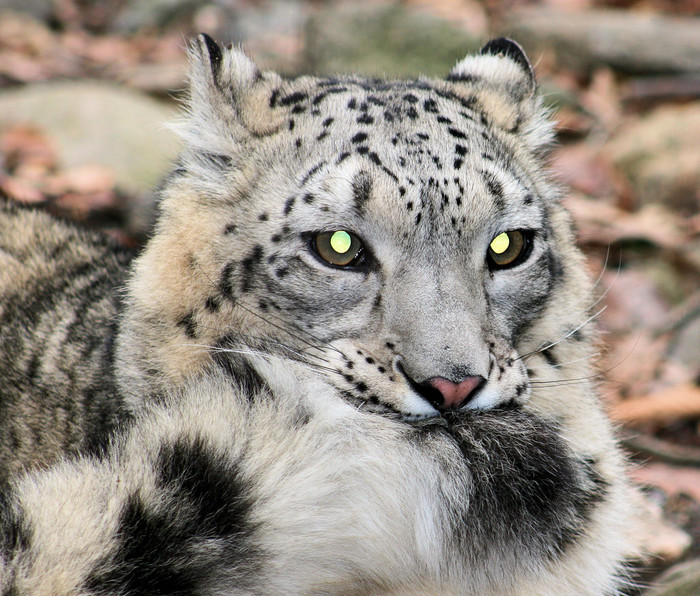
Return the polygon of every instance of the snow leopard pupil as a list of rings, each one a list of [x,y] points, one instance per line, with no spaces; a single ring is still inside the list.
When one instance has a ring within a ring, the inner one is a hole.
[[[331,265],[343,267],[356,266],[360,264],[363,258],[363,246],[358,237],[353,234],[343,230],[338,230],[331,232],[323,232],[316,234],[313,245],[317,254],[325,261]]]
[[[521,261],[526,252],[528,245],[527,238],[524,232],[519,230],[501,232],[493,238],[490,244],[488,252],[488,257],[490,264],[493,268],[503,268],[516,265]]]

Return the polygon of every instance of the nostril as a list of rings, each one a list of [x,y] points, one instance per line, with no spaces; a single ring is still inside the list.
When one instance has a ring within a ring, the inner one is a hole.
[[[478,376],[469,376],[458,382],[454,382],[441,377],[434,377],[425,382],[426,384],[438,391],[442,398],[442,402],[441,409],[454,409],[458,408],[472,397],[485,381],[484,377]]]
[[[403,368],[399,362],[397,367],[406,378],[413,389],[434,407],[440,410],[457,409],[473,397],[485,382],[484,376],[468,376],[457,383],[442,377],[433,377],[421,383],[414,381]]]

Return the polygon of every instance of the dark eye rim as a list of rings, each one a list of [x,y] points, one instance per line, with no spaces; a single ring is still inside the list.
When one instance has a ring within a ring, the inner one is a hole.
[[[511,269],[516,267],[527,261],[531,254],[534,244],[535,230],[519,229],[513,229],[511,230],[502,230],[499,234],[503,232],[520,232],[523,237],[523,247],[519,255],[511,262],[507,264],[499,264],[494,261],[490,253],[490,242],[487,250],[487,263],[490,271],[497,271]],[[491,239],[492,241],[498,234]]]
[[[360,242],[361,248],[351,263],[347,265],[337,265],[326,260],[319,254],[316,245],[316,238],[321,234],[335,232],[342,228],[337,229],[319,230],[301,233],[310,253],[322,264],[327,267],[338,270],[347,271],[366,272],[370,269],[370,265],[372,261],[371,253],[366,244],[359,235],[349,230],[344,230],[356,237]]]

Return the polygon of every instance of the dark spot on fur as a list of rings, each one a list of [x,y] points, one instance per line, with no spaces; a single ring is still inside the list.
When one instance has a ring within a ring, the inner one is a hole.
[[[290,197],[285,201],[283,214],[286,216],[290,214],[293,208],[296,201],[296,197]]]
[[[224,228],[224,233],[225,235],[229,235],[233,234],[237,232],[237,225],[233,224],[229,224]]]
[[[417,424],[419,435],[426,432],[433,436],[440,435],[460,449],[466,466],[472,473],[473,489],[467,506],[454,514],[453,533],[463,549],[468,549],[477,560],[484,560],[496,555],[504,543],[527,558],[556,560],[583,534],[596,505],[603,498],[606,488],[604,481],[593,465],[575,455],[559,435],[555,424],[517,407],[511,407],[476,413],[445,413],[443,417]]]
[[[550,366],[555,367],[559,365],[558,359],[555,355],[552,349],[545,349],[540,352],[546,361]]]
[[[443,124],[451,124],[452,122],[453,121],[449,118],[444,116],[438,116],[437,118],[437,122]]]
[[[252,280],[255,274],[255,271],[263,256],[263,248],[259,245],[255,245],[250,252],[241,262],[243,272],[241,283],[241,288],[244,293],[250,290],[252,285]]]
[[[336,165],[340,164],[341,163],[351,155],[351,153],[346,151],[346,152],[341,153],[336,161]]]
[[[314,174],[315,174],[325,165],[325,161],[322,161],[316,165],[307,172],[299,184],[303,186]]]
[[[357,118],[357,122],[361,124],[369,125],[374,123],[374,118],[368,114],[364,113]]]
[[[211,296],[206,299],[205,303],[205,307],[207,311],[213,312],[217,312],[220,308],[221,304],[219,298],[215,296]]]
[[[193,339],[197,338],[197,331],[194,313],[192,311],[188,313],[177,322],[177,326],[182,327],[184,331],[188,338]]]
[[[451,82],[466,83],[471,83],[475,82],[479,80],[478,76],[472,74],[462,73],[451,73],[446,79]]]
[[[267,221],[268,221],[269,217],[270,216],[266,213],[262,213],[258,216],[258,220],[262,222]]]
[[[368,137],[367,133],[361,132],[356,133],[351,139],[352,144],[353,143],[360,143],[365,141]]]
[[[352,187],[355,209],[361,210],[370,198],[372,186],[372,179],[365,171],[360,171],[353,180]]]
[[[317,141],[320,141],[329,136],[329,133],[326,131],[324,131],[320,133],[316,138]]]
[[[357,105],[357,100],[354,98],[352,98],[348,101],[347,106],[350,109],[356,109]]]
[[[490,193],[497,199],[503,199],[504,193],[503,185],[492,176],[488,176],[485,181],[485,182]]]
[[[460,144],[456,144],[455,146],[455,150],[456,154],[462,157],[467,154],[467,148],[464,146]]]
[[[465,139],[467,138],[465,133],[453,127],[448,127],[448,133],[452,136],[456,138]]]
[[[328,117],[322,122],[322,126],[327,127],[331,125],[334,121],[334,118],[330,117]]]
[[[219,288],[222,294],[227,298],[231,300],[234,300],[233,283],[232,275],[236,265],[232,260],[231,262],[227,263],[223,269],[219,283]]]
[[[435,100],[433,99],[426,99],[423,104],[423,108],[425,112],[432,113],[437,113],[437,104]]]
[[[310,193],[306,193],[302,198],[303,202],[307,204],[312,204],[316,200],[315,199],[314,195]]]
[[[419,116],[419,115],[416,109],[412,106],[406,111],[406,115],[412,120],[416,120]]]
[[[279,105],[286,106],[299,103],[308,98],[308,94],[303,92],[296,92],[279,99]]]
[[[103,560],[97,562],[85,583],[87,590],[97,595],[118,594],[166,594],[182,596],[206,591],[213,584],[222,589],[242,588],[252,580],[261,563],[261,553],[253,539],[257,527],[250,514],[253,502],[244,479],[234,463],[217,453],[201,439],[182,439],[162,446],[156,464],[159,475],[157,486],[159,492],[158,509],[135,493],[129,497],[120,515],[117,534],[119,543]]]

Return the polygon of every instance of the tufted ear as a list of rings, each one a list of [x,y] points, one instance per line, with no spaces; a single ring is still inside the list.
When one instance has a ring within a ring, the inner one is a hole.
[[[189,52],[190,67],[188,96],[185,103],[186,117],[173,125],[186,144],[180,161],[190,170],[199,172],[198,178],[202,181],[210,179],[214,183],[242,161],[246,140],[275,132],[284,121],[284,114],[271,109],[269,98],[274,89],[280,85],[281,79],[275,72],[262,73],[254,62],[242,49],[235,47],[221,48],[209,35],[201,34],[190,43]]]
[[[211,126],[225,128],[228,135],[236,135],[246,131],[255,135],[262,135],[274,132],[281,122],[280,118],[275,118],[268,108],[269,102],[263,101],[280,82],[280,78],[276,73],[270,72],[262,73],[250,57],[238,47],[221,48],[212,38],[205,34],[200,34],[192,43],[189,50],[190,63],[188,108],[191,124],[213,132]]]
[[[448,77],[449,81],[475,84],[480,82],[485,85],[498,88],[511,96],[513,100],[520,101],[533,95],[536,89],[536,84],[534,71],[530,62],[521,46],[512,40],[505,38],[500,38],[489,41],[477,55],[469,56],[457,63]]]
[[[540,98],[536,95],[537,87],[534,70],[522,47],[516,42],[506,38],[499,38],[490,41],[475,55],[469,56],[457,63],[446,79],[452,83],[459,94],[477,103],[479,108],[490,122],[507,131],[524,135],[532,149],[538,149],[552,140],[552,130],[547,111],[542,107]]]

